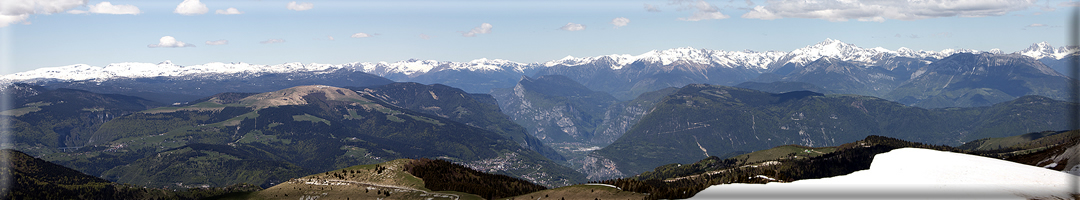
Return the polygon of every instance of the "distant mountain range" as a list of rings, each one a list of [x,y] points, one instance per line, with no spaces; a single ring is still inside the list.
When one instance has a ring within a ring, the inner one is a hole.
[[[289,63],[274,65],[262,65],[239,62],[229,63],[209,63],[200,65],[182,66],[166,61],[159,63],[113,63],[101,68],[82,64],[44,68],[1,76],[4,81],[21,81],[47,79],[54,79],[71,81],[128,78],[170,77],[204,75],[245,75],[271,73],[307,72],[346,68],[373,74],[401,81],[401,76],[413,78],[439,72],[452,71],[507,71],[521,73],[526,73],[537,68],[560,66],[574,66],[603,63],[611,69],[618,70],[637,62],[670,65],[679,61],[709,65],[713,67],[759,69],[767,71],[775,71],[789,64],[804,65],[823,57],[831,57],[846,61],[872,63],[888,57],[903,57],[921,59],[940,59],[958,53],[980,53],[1003,54],[1000,50],[983,51],[967,49],[946,49],[939,51],[917,51],[902,47],[894,51],[879,47],[873,48],[863,48],[837,40],[827,39],[825,41],[788,52],[773,51],[759,52],[750,50],[738,51],[731,51],[689,48],[690,47],[651,51],[638,55],[618,54],[590,57],[579,57],[568,56],[564,58],[541,63],[523,63],[499,59],[489,59],[483,58],[466,62],[456,62],[414,59],[395,62],[358,62],[342,64],[314,64]],[[1012,53],[1039,59],[1061,59],[1073,53],[1064,47],[1055,47],[1045,42],[1039,42],[1026,49]]]
[[[590,57],[568,57],[547,62],[523,63],[497,59],[479,59],[466,62],[455,62],[413,59],[395,62],[328,64],[310,64],[290,63],[275,65],[259,65],[244,63],[213,63],[189,66],[179,66],[167,61],[158,64],[144,63],[116,63],[101,67],[78,65],[44,68],[1,76],[0,81],[11,82],[36,83],[50,88],[75,87],[95,92],[128,94],[146,98],[151,96],[131,84],[122,84],[120,80],[137,81],[144,84],[140,86],[192,97],[164,99],[182,101],[222,92],[252,92],[247,87],[262,87],[261,93],[287,88],[273,84],[290,81],[305,81],[311,84],[346,86],[329,77],[356,79],[357,75],[332,75],[354,72],[360,72],[383,77],[393,81],[448,85],[472,93],[489,93],[491,89],[514,87],[521,76],[560,75],[566,76],[596,91],[606,92],[621,100],[630,100],[643,93],[669,87],[679,87],[693,83],[733,85],[748,81],[771,82],[780,78],[796,82],[804,79],[796,77],[782,78],[790,74],[799,72],[821,58],[828,58],[830,65],[850,65],[848,69],[863,68],[864,74],[855,76],[867,76],[892,82],[904,82],[919,67],[959,53],[1006,55],[999,50],[982,51],[966,49],[947,49],[939,51],[917,51],[906,48],[891,50],[883,48],[863,48],[837,40],[827,39],[823,42],[786,52],[732,51],[686,48],[650,51],[639,55],[618,54]],[[1044,42],[1033,44],[1030,48],[1012,53],[1041,61],[1064,74],[1064,58],[1075,54],[1063,47],[1056,48]],[[891,90],[887,86],[899,83],[878,83],[838,90],[855,94],[880,96]],[[280,78],[273,82],[255,81],[252,77],[263,79]],[[214,89],[215,85],[232,86]]]

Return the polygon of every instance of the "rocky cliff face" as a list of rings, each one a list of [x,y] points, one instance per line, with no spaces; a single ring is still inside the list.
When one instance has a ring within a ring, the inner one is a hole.
[[[597,128],[593,135],[591,143],[604,146],[613,142],[625,133],[644,116],[652,111],[653,107],[664,97],[675,92],[678,88],[671,87],[659,90],[642,94],[635,99],[630,101],[626,101],[611,105],[603,115],[603,122]]]
[[[590,143],[593,137],[593,133],[599,124],[603,123],[603,112],[617,100],[606,93],[589,90],[580,84],[562,76],[554,75],[535,78],[524,77],[514,88],[495,89],[491,95],[498,100],[501,108],[511,119],[525,127],[531,135],[547,143]]]
[[[594,157],[588,157],[589,153],[612,143],[625,133],[645,115],[649,113],[659,100],[677,90],[677,88],[667,88],[652,92],[645,93],[630,101],[618,102],[606,93],[593,91],[563,76],[551,75],[534,78],[524,77],[515,87],[495,90],[491,93],[498,101],[502,110],[516,122],[525,126],[529,133],[555,149],[558,153],[565,157],[573,169],[583,172],[594,172],[595,177],[611,177],[619,173],[610,160]]]
[[[508,116],[502,113],[500,108],[492,97],[486,94],[469,94],[460,89],[438,84],[426,85],[408,82],[410,83],[396,83],[370,88],[357,89],[362,93],[368,94],[380,100],[403,108],[447,118],[476,127],[490,130],[516,142],[523,147],[538,152],[550,159],[561,162],[566,160],[565,158],[536,138],[526,133],[526,129],[510,120]]]

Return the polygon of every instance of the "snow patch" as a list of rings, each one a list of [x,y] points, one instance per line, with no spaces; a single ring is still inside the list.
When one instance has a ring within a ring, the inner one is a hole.
[[[907,199],[942,198],[1011,199],[1046,198],[1069,198],[1072,191],[1069,181],[1080,181],[1080,177],[1057,171],[990,158],[964,154],[916,148],[903,148],[876,155],[870,169],[830,178],[802,180],[789,183],[749,184],[736,184],[714,185],[695,195],[694,199],[753,198],[880,198],[885,197]]]

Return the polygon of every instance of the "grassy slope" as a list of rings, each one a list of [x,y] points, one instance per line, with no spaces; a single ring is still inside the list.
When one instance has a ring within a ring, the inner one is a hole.
[[[1044,131],[1042,132],[1035,132],[1021,135],[1005,137],[990,138],[986,138],[972,141],[958,147],[959,148],[972,151],[987,151],[1014,148],[1021,148],[1037,146],[1063,141],[1074,140],[1080,137],[1080,132],[1076,131]]]
[[[378,198],[401,199],[457,199],[483,199],[478,196],[465,193],[449,191],[432,191],[424,187],[424,181],[404,171],[404,165],[413,160],[409,159],[398,159],[384,163],[353,166],[341,169],[310,175],[300,178],[290,180],[264,190],[244,195],[225,196],[220,199],[295,199],[299,198],[340,199],[374,199]]]

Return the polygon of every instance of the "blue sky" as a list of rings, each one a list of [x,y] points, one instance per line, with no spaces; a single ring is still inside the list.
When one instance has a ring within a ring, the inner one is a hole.
[[[158,62],[169,60],[181,65],[193,65],[211,62],[242,62],[258,64],[276,64],[290,62],[340,64],[350,62],[392,62],[414,58],[444,61],[467,61],[480,58],[503,59],[527,63],[554,60],[570,55],[581,57],[614,54],[639,54],[650,50],[686,47],[726,50],[789,51],[832,38],[867,48],[879,46],[894,50],[900,47],[925,50],[960,48],[983,50],[998,48],[1006,52],[1018,51],[1043,40],[1057,46],[1064,46],[1067,19],[1077,3],[1068,1],[962,0],[905,1],[799,0],[749,1],[744,0],[548,1],[336,1],[209,0],[197,1],[0,0],[0,67],[0,75],[39,68],[79,64],[99,66],[122,62]],[[185,44],[161,42],[167,35]],[[617,18],[625,18],[621,27],[612,22]],[[228,12],[231,7],[239,14],[219,14]]]

